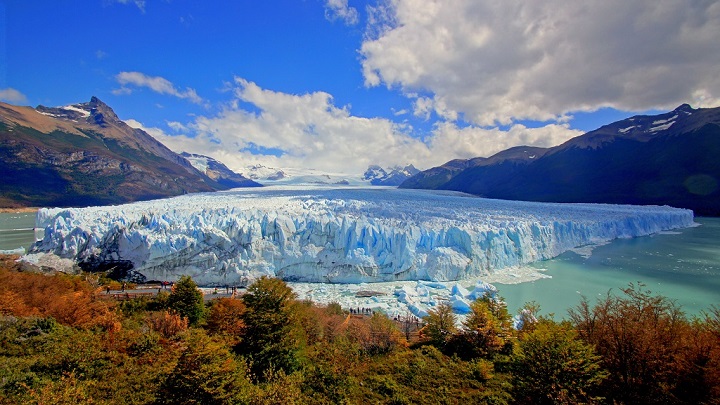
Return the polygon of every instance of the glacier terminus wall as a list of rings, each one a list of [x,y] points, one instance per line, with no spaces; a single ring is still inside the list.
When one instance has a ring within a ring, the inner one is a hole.
[[[201,285],[232,285],[267,275],[291,281],[349,283],[409,280],[451,281],[483,276],[500,270],[554,257],[572,248],[622,238],[636,237],[693,225],[693,211],[668,207],[591,204],[559,204],[490,200],[459,193],[387,188],[304,188],[287,186],[188,195],[172,198],[124,205],[73,209],[40,209],[36,226],[44,229],[44,236],[31,249],[31,255],[53,254],[86,266],[108,269],[121,265],[147,280],[176,280],[182,275],[189,275]]]

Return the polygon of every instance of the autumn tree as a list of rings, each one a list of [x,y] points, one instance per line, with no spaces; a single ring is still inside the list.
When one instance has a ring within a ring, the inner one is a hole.
[[[270,378],[265,374],[281,371],[288,374],[300,367],[299,355],[304,339],[301,328],[297,319],[296,306],[296,295],[286,283],[279,279],[274,278],[262,277],[250,286],[242,297],[246,309],[242,317],[245,327],[241,342],[235,346],[235,350],[248,359],[253,378],[262,381]]]
[[[700,324],[702,336],[701,341],[705,343],[706,353],[702,353],[706,359],[706,363],[700,365],[704,370],[703,376],[705,384],[709,389],[708,396],[711,398],[720,398],[720,307],[716,306],[712,306],[709,313],[705,313],[704,320]]]
[[[116,331],[120,329],[120,323],[113,310],[113,303],[95,299],[95,293],[93,287],[82,277],[58,273],[51,276],[39,273],[27,272],[21,272],[17,266],[9,266],[1,265],[0,270],[0,315],[52,317],[61,324],[76,327],[87,328],[100,327],[109,331]]]
[[[75,372],[66,372],[57,380],[49,380],[37,389],[30,389],[28,403],[48,405],[54,405],[77,404],[83,403],[88,404],[93,403],[93,398],[90,392],[92,388],[93,382],[78,378]]]
[[[242,318],[246,310],[245,304],[242,300],[234,298],[221,298],[214,301],[209,311],[207,319],[207,329],[214,334],[220,334],[237,339],[244,333],[245,326]]]
[[[421,331],[423,338],[436,347],[443,349],[446,343],[457,331],[457,318],[454,313],[451,305],[447,302],[442,302],[436,307],[428,311],[428,315],[423,318],[426,325]]]
[[[518,349],[512,357],[512,368],[514,379],[515,399],[522,404],[567,404],[594,403],[598,401],[597,393],[601,382],[608,376],[601,366],[601,357],[595,354],[592,346],[581,340],[569,322],[557,323],[549,319],[543,319],[535,323],[533,330],[522,337]]]
[[[388,353],[400,346],[405,346],[407,342],[395,323],[384,314],[379,312],[375,312],[368,321],[369,327],[369,339],[364,344],[365,351],[370,354],[383,354]]]
[[[720,330],[717,323],[720,319],[720,312],[717,307],[713,307],[711,314],[704,313],[702,317],[696,318],[686,324],[684,335],[678,338],[682,340],[681,350],[673,359],[677,364],[676,371],[683,374],[677,376],[677,381],[672,393],[677,398],[681,398],[686,403],[713,403],[720,404]],[[710,399],[716,399],[715,403]]]
[[[521,334],[532,333],[534,330],[539,320],[538,318],[540,310],[540,306],[536,301],[532,301],[524,304],[518,311],[516,327]]]
[[[500,352],[509,353],[512,347],[513,330],[510,317],[505,304],[500,298],[496,298],[485,295],[470,304],[471,311],[462,325],[461,331],[453,336],[448,345],[449,352],[457,354],[462,358],[469,359],[481,357],[488,358]]]
[[[202,329],[195,329],[190,331],[182,343],[185,345],[176,365],[162,386],[158,402],[170,404],[234,404],[250,397],[251,393],[251,383],[245,378],[244,364],[236,360],[233,355],[225,345],[208,337]]]
[[[187,317],[182,316],[175,312],[162,311],[160,312],[151,314],[147,320],[149,326],[162,337],[166,339],[174,338],[174,337],[188,329],[189,321]]]
[[[592,308],[586,299],[577,307],[568,312],[581,338],[594,346],[603,359],[603,366],[611,373],[605,384],[605,393],[609,400],[620,403],[652,403],[663,404],[684,402],[681,393],[688,393],[683,388],[685,379],[689,376],[688,370],[695,368],[694,361],[687,356],[689,323],[676,304],[665,297],[653,295],[641,285],[632,285],[622,290],[624,296],[609,294]]]
[[[187,317],[191,326],[197,325],[204,315],[204,306],[203,295],[196,284],[190,276],[185,275],[181,277],[179,281],[174,284],[167,303],[169,309],[176,311],[182,316]]]

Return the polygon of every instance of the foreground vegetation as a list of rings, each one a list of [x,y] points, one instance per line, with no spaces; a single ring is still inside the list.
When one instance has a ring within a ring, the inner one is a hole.
[[[425,404],[485,403],[490,404],[614,403],[623,404],[720,404],[720,309],[713,308],[701,318],[689,319],[670,301],[632,284],[619,295],[610,294],[595,305],[585,302],[570,311],[566,322],[538,315],[538,305],[528,304],[519,314],[521,326],[516,330],[504,305],[488,296],[475,301],[467,319],[459,326],[450,307],[442,304],[431,311],[418,337],[383,315],[352,316],[335,304],[320,306],[298,300],[292,290],[281,280],[262,278],[238,298],[221,298],[206,304],[191,278],[183,277],[170,293],[161,292],[157,297],[117,302],[102,299],[102,282],[91,276],[48,275],[20,271],[11,259],[0,262],[0,403],[69,404],[81,403],[118,404],[358,404],[362,403]]]

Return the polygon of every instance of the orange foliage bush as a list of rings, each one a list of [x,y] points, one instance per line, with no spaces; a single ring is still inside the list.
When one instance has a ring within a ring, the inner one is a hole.
[[[341,315],[334,314],[330,315],[326,315],[323,324],[324,328],[323,332],[326,340],[331,342],[335,340],[338,336],[343,336],[348,329],[351,319],[351,315]]]
[[[224,334],[230,336],[237,337],[243,334],[245,326],[241,316],[246,312],[246,307],[243,301],[235,298],[220,298],[214,302],[207,319],[207,327],[210,332],[216,334]]]
[[[347,328],[346,333],[351,342],[358,344],[366,353],[373,354],[381,354],[388,353],[397,348],[402,347],[407,347],[407,341],[394,322],[381,313],[375,313],[372,317],[366,318],[348,317]]]
[[[58,273],[49,275],[37,273],[18,271],[19,266],[4,259],[0,265],[0,313],[5,315],[51,317],[55,318],[58,323],[69,326],[84,328],[100,327],[109,331],[117,331],[120,327],[120,322],[112,309],[113,303],[97,300],[93,291],[93,287],[80,277]]]
[[[712,336],[712,316],[708,317],[704,326],[700,323],[689,323],[677,305],[665,297],[652,295],[642,284],[632,285],[622,291],[624,296],[608,295],[593,307],[585,300],[569,313],[581,337],[595,347],[610,375],[605,383],[608,400],[620,403],[675,403],[678,397],[689,403],[707,403],[708,399],[716,398],[719,375],[716,370],[720,360],[720,340]]]
[[[169,339],[176,336],[182,332],[187,331],[189,322],[187,318],[175,313],[171,313],[167,311],[161,311],[163,312],[153,314],[149,317],[148,322],[151,328],[158,333],[164,338]]]

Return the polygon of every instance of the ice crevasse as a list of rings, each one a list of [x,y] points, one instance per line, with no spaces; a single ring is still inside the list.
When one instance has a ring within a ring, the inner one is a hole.
[[[500,270],[554,257],[572,248],[619,238],[635,237],[693,225],[693,211],[668,207],[594,204],[561,204],[490,200],[459,193],[383,188],[269,188],[188,195],[167,199],[113,206],[72,209],[40,209],[35,226],[44,229],[44,236],[31,248],[31,254],[51,254],[83,264],[104,264],[107,269],[114,263],[124,263],[135,274],[150,280],[173,280],[187,274],[203,285],[230,285],[268,275],[291,281],[353,283],[408,280],[451,281],[483,276]]]

